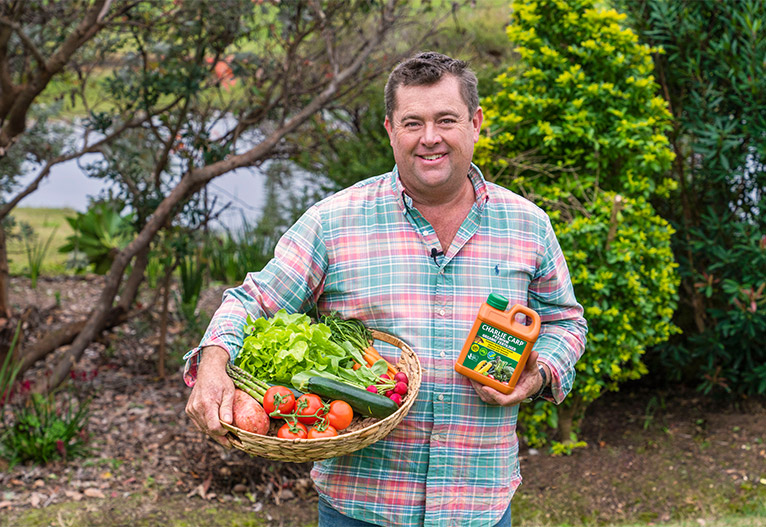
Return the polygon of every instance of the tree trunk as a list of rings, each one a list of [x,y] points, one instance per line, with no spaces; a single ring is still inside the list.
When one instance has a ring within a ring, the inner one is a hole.
[[[560,434],[561,443],[571,443],[574,431],[578,428],[578,424],[581,416],[582,403],[582,399],[578,396],[574,394],[570,394],[571,400],[557,407],[558,415],[558,430]]]
[[[166,344],[168,320],[170,288],[173,267],[166,273],[163,282],[163,294],[161,320],[159,348],[158,353],[158,375],[160,379],[165,379]]]
[[[100,331],[110,329],[127,321],[131,316],[130,309],[136,299],[148,261],[149,247],[147,246],[137,256],[134,266],[123,290],[118,304],[109,310]],[[62,346],[71,344],[85,328],[88,317],[68,324],[55,331],[47,333],[44,337],[28,348],[24,350],[22,361],[21,372],[28,370],[37,362]]]
[[[372,51],[376,49],[389,31],[395,19],[393,15],[395,2],[390,1],[382,10],[380,24],[373,37],[366,41],[346,67],[335,74],[326,87],[254,147],[240,154],[234,154],[214,163],[188,172],[158,205],[141,231],[131,243],[117,254],[107,275],[105,284],[101,294],[84,327],[62,359],[54,368],[49,377],[39,376],[33,388],[34,392],[47,392],[65,380],[70,370],[90,343],[103,328],[118,291],[125,270],[132,259],[151,244],[158,232],[175,213],[179,204],[201,190],[212,179],[241,167],[253,166],[269,157],[285,136],[293,132],[301,125],[339,96],[339,89],[365,66]]]
[[[12,313],[9,302],[9,271],[7,255],[7,250],[5,230],[1,224],[0,227],[0,317],[7,319],[10,319]]]

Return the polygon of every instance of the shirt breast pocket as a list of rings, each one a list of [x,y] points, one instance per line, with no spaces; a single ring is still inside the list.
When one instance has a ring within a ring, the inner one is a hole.
[[[490,272],[490,282],[492,292],[502,295],[509,299],[509,306],[518,303],[523,305],[527,305],[527,292],[533,277],[533,269],[518,262],[505,261],[495,263]]]

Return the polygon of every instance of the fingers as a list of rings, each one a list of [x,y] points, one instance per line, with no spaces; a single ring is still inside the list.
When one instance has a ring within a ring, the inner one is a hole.
[[[202,432],[208,435],[220,444],[227,448],[231,446],[229,440],[226,438],[227,430],[223,428],[219,420],[219,414],[225,412],[222,410],[224,398],[228,400],[228,419],[220,419],[231,424],[231,402],[233,398],[233,389],[230,394],[224,396],[224,391],[222,389],[219,397],[209,398],[202,394],[203,390],[197,390],[197,385],[196,383],[186,407],[186,413],[191,419],[195,427]]]
[[[209,367],[198,371],[198,376],[187,403],[186,412],[197,429],[208,435],[223,446],[230,447],[230,443],[226,436],[227,430],[223,428],[220,421],[231,423],[233,419],[233,406],[234,386],[231,380],[225,372],[225,366],[220,368]]]
[[[219,414],[220,420],[225,422],[231,424],[233,420],[233,408],[234,390],[232,385],[232,390],[224,390],[220,407]]]
[[[538,351],[532,350],[512,392],[506,395],[495,389],[480,383],[472,379],[469,379],[474,389],[481,400],[487,404],[503,406],[512,406],[520,403],[537,392],[540,386],[541,378],[538,369]]]

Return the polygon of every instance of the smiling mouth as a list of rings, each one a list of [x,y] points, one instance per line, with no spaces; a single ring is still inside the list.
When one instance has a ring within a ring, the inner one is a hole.
[[[442,157],[446,156],[446,154],[434,154],[430,155],[420,155],[419,157],[430,161],[439,159]]]

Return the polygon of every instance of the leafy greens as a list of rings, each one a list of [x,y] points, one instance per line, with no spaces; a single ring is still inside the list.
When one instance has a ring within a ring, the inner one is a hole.
[[[302,313],[288,314],[283,308],[272,317],[253,319],[249,314],[244,328],[246,336],[242,347],[234,363],[267,383],[292,384],[293,376],[298,375],[296,380],[306,378],[306,374],[323,376],[363,387],[373,383],[385,370],[385,363],[373,364],[371,368],[363,367],[353,371],[353,363],[365,364],[362,354],[353,344],[347,341],[336,342],[329,327],[321,323],[312,323],[310,317]]]

